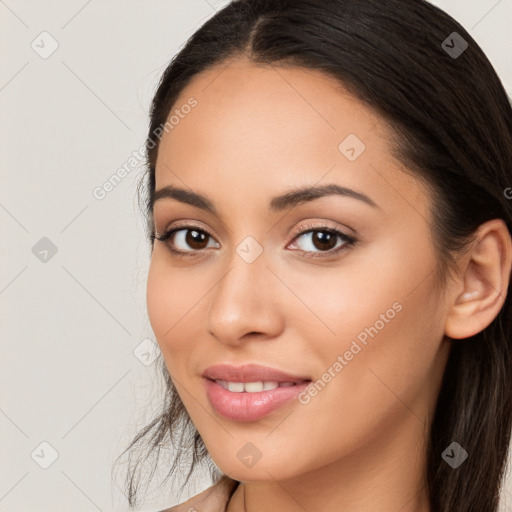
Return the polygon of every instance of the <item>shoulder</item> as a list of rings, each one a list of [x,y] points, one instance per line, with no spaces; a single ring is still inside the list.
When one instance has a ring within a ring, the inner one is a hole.
[[[223,475],[218,482],[185,502],[159,512],[224,512],[230,498],[238,486],[239,482]]]

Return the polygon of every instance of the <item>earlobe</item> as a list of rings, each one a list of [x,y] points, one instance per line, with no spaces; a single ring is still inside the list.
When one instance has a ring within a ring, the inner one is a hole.
[[[482,331],[496,318],[505,301],[511,272],[512,246],[511,236],[505,223],[502,219],[493,219],[479,226],[475,239],[470,250],[461,259],[460,277],[454,285],[458,287],[446,320],[445,333],[449,338],[458,339],[468,338]]]

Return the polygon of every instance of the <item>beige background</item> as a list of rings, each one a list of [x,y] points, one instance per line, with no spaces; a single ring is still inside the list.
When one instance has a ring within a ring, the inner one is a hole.
[[[152,334],[146,315],[145,286],[148,257],[142,216],[137,207],[135,188],[142,169],[130,167],[127,176],[101,200],[93,193],[144,144],[150,100],[158,79],[170,59],[199,25],[225,3],[208,0],[67,0],[0,0],[0,37],[3,50],[0,77],[2,187],[0,191],[0,212],[2,264],[0,268],[0,320],[2,339],[0,358],[0,511],[127,511],[127,504],[120,490],[111,484],[111,466],[116,455],[151,412],[151,398],[156,406],[159,399],[155,368],[150,350]],[[435,2],[461,22],[487,52],[510,94],[512,90],[512,0],[447,0]],[[178,501],[167,486],[150,494],[142,510],[153,511]],[[210,484],[207,478],[201,475],[187,493],[192,495]],[[509,479],[502,510],[512,510],[512,483]]]

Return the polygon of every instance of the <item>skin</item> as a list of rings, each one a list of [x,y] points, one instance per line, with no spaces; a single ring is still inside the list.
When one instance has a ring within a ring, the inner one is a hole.
[[[452,340],[478,333],[493,321],[504,301],[511,265],[510,235],[501,219],[482,225],[470,250],[458,259],[458,270],[439,297],[435,292],[435,256],[429,224],[432,199],[428,191],[389,154],[389,129],[384,120],[328,77],[310,70],[256,65],[242,58],[217,66],[195,77],[181,94],[173,109],[194,97],[199,104],[161,139],[156,170],[156,190],[171,184],[203,194],[217,207],[217,215],[167,197],[154,203],[154,219],[157,233],[185,224],[201,227],[210,235],[202,245],[186,245],[183,231],[173,239],[175,248],[196,253],[191,257],[178,258],[169,251],[170,242],[155,241],[148,277],[147,300],[149,318],[168,369],[185,406],[218,468],[241,483],[229,503],[228,512],[254,511],[430,511],[426,485],[426,441]],[[397,301],[403,308],[355,355],[307,405],[294,401],[256,422],[235,422],[218,415],[207,399],[201,372],[215,363],[257,363],[317,380],[348,350],[358,334],[376,323]],[[272,198],[297,187],[334,183],[368,195],[378,206],[374,207],[352,197],[329,195],[274,214],[267,206]],[[344,241],[336,238],[336,248],[329,251],[308,234],[292,237],[305,224],[338,229],[357,238],[355,244],[334,252]],[[337,147],[350,134],[356,134],[367,148],[352,162]],[[247,236],[253,237],[264,251],[250,264],[235,251]],[[261,453],[260,461],[248,468],[236,453],[250,441]]]

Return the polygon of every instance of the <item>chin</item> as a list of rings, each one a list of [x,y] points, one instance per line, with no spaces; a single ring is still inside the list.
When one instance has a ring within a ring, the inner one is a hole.
[[[236,454],[235,457],[227,460],[225,456],[221,459],[213,459],[218,468],[226,475],[235,480],[247,482],[278,480],[286,480],[297,476],[298,466],[292,461],[286,461],[279,458],[266,458],[262,455],[260,459],[255,462],[249,460],[245,462],[243,456],[241,461]]]

